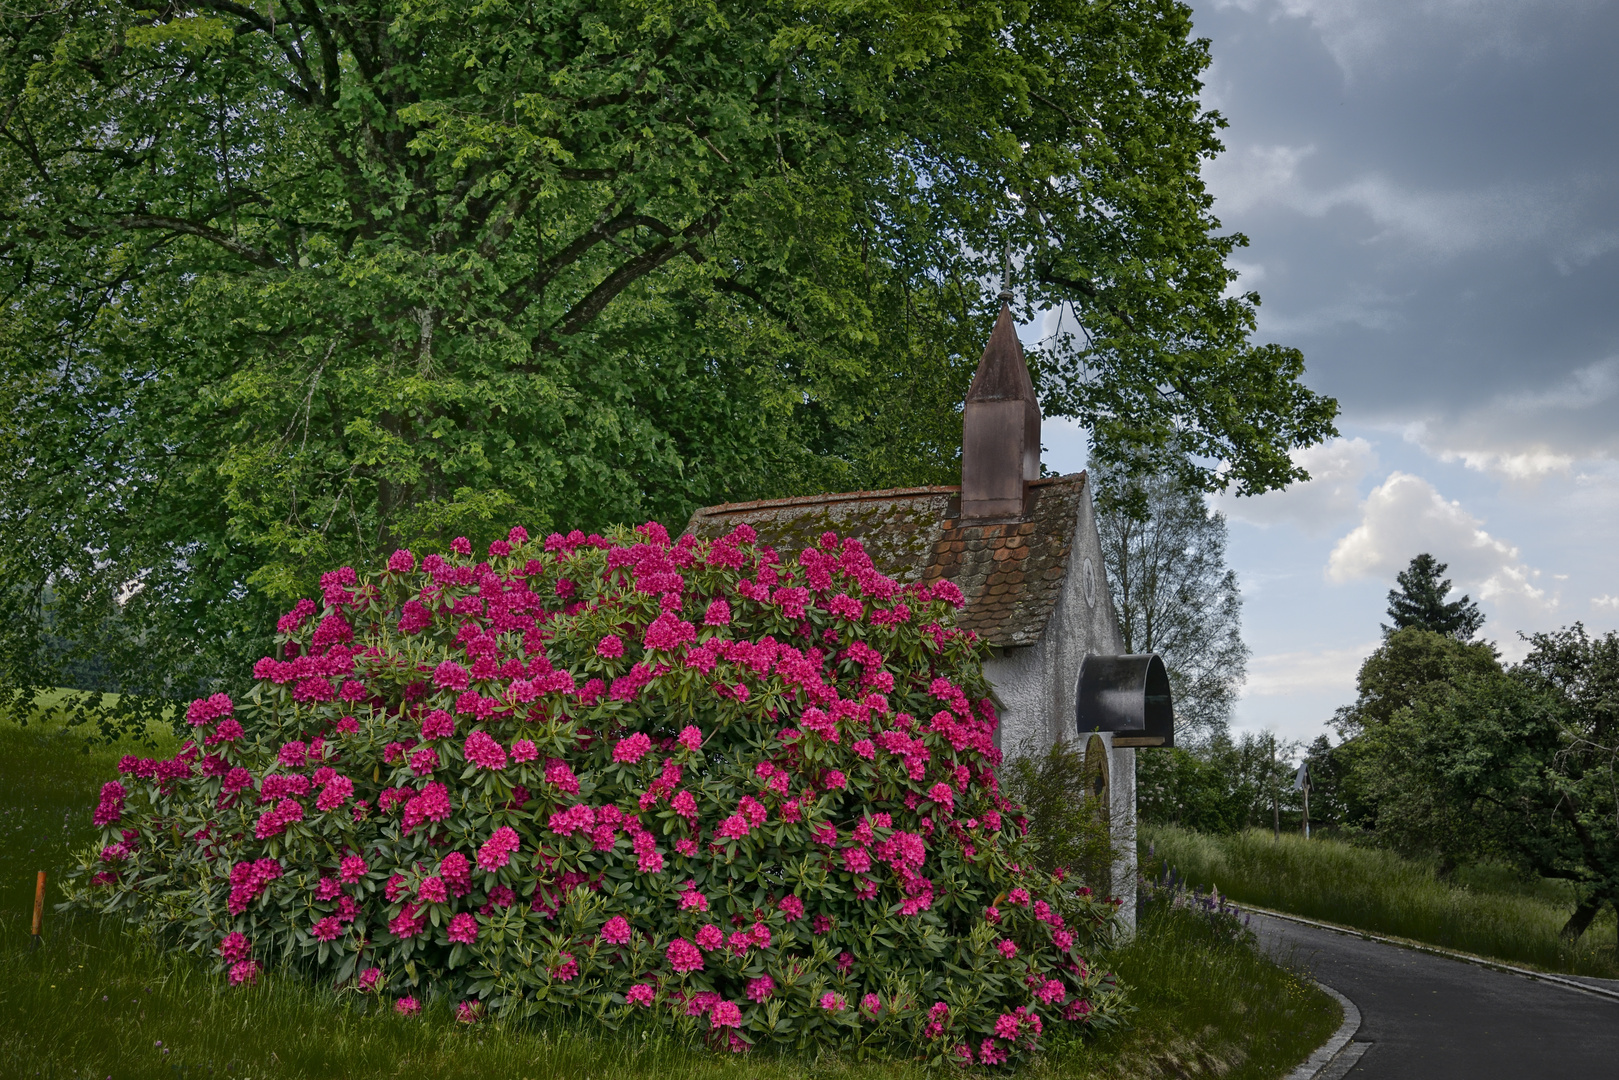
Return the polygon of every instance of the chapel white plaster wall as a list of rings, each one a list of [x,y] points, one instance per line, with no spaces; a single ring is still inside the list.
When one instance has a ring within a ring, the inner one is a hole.
[[[1134,936],[1137,923],[1137,892],[1138,858],[1136,804],[1136,749],[1132,747],[1111,747],[1112,736],[1108,733],[1110,778],[1111,799],[1110,808],[1115,858],[1112,870],[1113,889],[1123,902],[1119,914],[1121,927],[1126,939]]]
[[[1044,749],[1050,742],[1039,742],[1047,728],[1044,681],[1045,669],[1042,641],[1033,646],[998,649],[984,664],[984,672],[999,703],[999,726],[996,733],[997,744],[1007,758]]]
[[[1086,654],[1122,654],[1123,642],[1107,582],[1093,509],[1089,497],[1079,501],[1066,577],[1046,631],[1035,646],[1000,650],[984,664],[984,672],[1002,705],[999,744],[1006,756],[1042,752],[1060,738],[1075,738],[1075,698],[1079,668]],[[1111,797],[1110,809],[1117,858],[1113,871],[1114,889],[1123,902],[1119,916],[1126,935],[1133,935],[1136,922],[1137,833],[1134,747],[1111,747],[1111,735],[1103,735],[1109,746]],[[1085,567],[1089,560],[1093,587],[1087,591]]]

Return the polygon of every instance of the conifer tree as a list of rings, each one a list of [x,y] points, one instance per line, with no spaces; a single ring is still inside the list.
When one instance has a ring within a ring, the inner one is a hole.
[[[1385,634],[1412,627],[1451,636],[1460,641],[1470,641],[1482,626],[1485,617],[1466,594],[1451,603],[1444,599],[1453,590],[1451,581],[1442,577],[1449,566],[1422,552],[1412,560],[1408,568],[1397,575],[1398,588],[1390,591],[1388,612],[1393,624],[1383,626]]]

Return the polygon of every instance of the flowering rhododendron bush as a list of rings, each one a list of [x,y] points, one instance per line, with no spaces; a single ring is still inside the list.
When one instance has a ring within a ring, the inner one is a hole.
[[[710,543],[650,526],[610,539],[576,533],[532,543],[520,528],[478,560],[460,539],[449,558],[397,551],[374,579],[345,568],[324,575],[321,601],[302,600],[279,622],[278,656],[259,661],[244,702],[216,694],[190,704],[194,737],[173,760],[125,759],[94,814],[105,833],[72,883],[72,900],[177,937],[240,983],[279,963],[344,989],[388,995],[407,1013],[423,998],[448,997],[464,1019],[572,1014],[607,1024],[647,1023],[700,1034],[720,1049],[870,1047],[968,1064],[1011,1063],[1053,1032],[1110,1023],[1119,993],[1085,956],[1113,932],[1114,904],[1034,867],[1018,809],[997,793],[995,718],[974,637],[951,626],[961,594],[952,584],[900,586],[877,572],[859,543],[831,536],[790,558],[759,544],[747,525]]]

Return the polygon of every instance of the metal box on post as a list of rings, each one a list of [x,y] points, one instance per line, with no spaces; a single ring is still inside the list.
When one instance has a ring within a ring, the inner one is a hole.
[[[1076,723],[1079,736],[1092,732],[1112,732],[1114,747],[1173,747],[1173,702],[1166,668],[1158,653],[1119,655],[1089,655],[1081,663],[1076,696]]]

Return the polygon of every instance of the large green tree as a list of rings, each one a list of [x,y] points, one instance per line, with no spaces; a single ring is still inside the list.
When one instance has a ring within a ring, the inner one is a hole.
[[[1375,804],[1378,837],[1402,847],[1437,853],[1449,864],[1480,855],[1507,859],[1527,873],[1572,882],[1579,900],[1563,933],[1578,939],[1603,907],[1619,901],[1619,633],[1593,637],[1579,624],[1529,638],[1532,649],[1523,662],[1505,671],[1493,663],[1463,662],[1345,745],[1360,794]],[[1483,646],[1452,645],[1455,650],[1478,650]],[[1423,632],[1406,630],[1390,639]]]
[[[1018,268],[1020,313],[1061,306],[1067,331],[1033,356],[1048,412],[1084,420],[1108,461],[1258,493],[1302,476],[1286,452],[1331,433],[1335,404],[1304,389],[1297,351],[1250,344],[1257,296],[1230,294],[1225,258],[1243,238],[1222,234],[1198,175],[1224,121],[1198,103],[1209,50],[1176,0],[848,0],[550,0],[455,3],[448,0],[67,0],[0,8],[0,556],[4,667],[14,686],[54,679],[38,661],[48,585],[58,636],[100,653],[125,688],[153,695],[191,689],[263,647],[267,612],[309,589],[318,568],[519,522],[540,530],[652,517],[678,524],[694,505],[729,498],[954,478],[961,395],[995,306],[986,287],[1007,251]]]
[[[1375,830],[1380,841],[1408,854],[1440,854],[1445,869],[1474,852],[1478,841],[1471,812],[1451,798],[1432,771],[1436,766],[1430,748],[1434,734],[1413,718],[1435,716],[1462,685],[1484,684],[1505,677],[1497,651],[1490,643],[1466,643],[1449,634],[1412,627],[1396,630],[1364,661],[1357,676],[1357,701],[1338,710],[1333,723],[1344,741],[1330,752],[1336,795],[1348,824]]]

